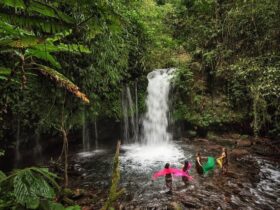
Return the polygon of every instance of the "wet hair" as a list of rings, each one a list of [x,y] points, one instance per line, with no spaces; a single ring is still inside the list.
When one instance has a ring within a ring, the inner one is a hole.
[[[228,157],[227,148],[224,148],[224,150],[226,157]]]
[[[168,169],[170,166],[170,164],[168,163],[166,163],[164,168]]]
[[[189,163],[188,160],[185,160],[184,162],[184,166],[188,166]]]
[[[197,151],[196,156],[200,156],[201,155],[199,151],[198,153]]]

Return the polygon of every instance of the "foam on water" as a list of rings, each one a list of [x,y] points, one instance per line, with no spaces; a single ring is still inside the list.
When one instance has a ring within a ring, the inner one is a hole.
[[[101,149],[97,149],[95,150],[84,152],[77,153],[77,156],[82,158],[86,158],[94,156],[98,154],[101,154],[105,152],[107,150]]]
[[[128,161],[132,162],[131,166],[135,165],[135,167],[148,168],[156,164],[162,167],[166,162],[173,163],[177,162],[185,158],[183,150],[177,145],[175,144],[170,143],[168,144],[163,144],[155,146],[137,144],[127,145],[122,146],[122,151],[123,149],[125,153],[121,156],[121,161],[124,162],[128,162]]]

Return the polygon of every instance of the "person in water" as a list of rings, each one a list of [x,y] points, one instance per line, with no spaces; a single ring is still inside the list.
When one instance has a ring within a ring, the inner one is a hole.
[[[203,174],[202,162],[202,158],[200,152],[197,152],[196,155],[196,160],[195,164],[197,173],[201,175]]]
[[[170,193],[172,193],[172,176],[171,171],[169,174],[168,172],[165,176],[165,182],[166,186],[169,190]],[[168,163],[165,164],[165,169],[169,169],[170,168],[170,164]]]
[[[222,152],[220,156],[221,157],[218,157],[216,161],[217,161],[218,165],[220,166],[222,170],[222,174],[226,174],[228,169],[228,155],[227,150],[226,148],[222,148]]]
[[[191,168],[191,164],[186,160],[185,160],[182,170],[184,172],[188,175],[188,177],[186,176],[182,176],[182,180],[186,186],[189,182],[190,176],[188,169],[189,170]]]

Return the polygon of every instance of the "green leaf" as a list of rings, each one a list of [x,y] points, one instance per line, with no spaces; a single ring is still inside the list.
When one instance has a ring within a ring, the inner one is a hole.
[[[8,196],[9,197],[5,197],[5,203],[9,203],[12,198],[12,205],[18,206],[19,204],[29,209],[38,209],[41,199],[46,200],[53,200],[55,195],[54,190],[51,186],[57,185],[57,183],[54,184],[49,180],[57,176],[47,170],[49,169],[32,167],[33,168],[28,168],[19,170],[15,170],[10,176],[1,175],[2,179],[1,178],[0,185],[1,191],[6,190],[5,191]]]
[[[52,42],[53,44],[53,42],[61,40],[61,39],[66,37],[70,35],[71,33],[72,35],[72,30],[68,30],[66,31],[65,29],[65,31],[58,33],[57,33],[51,37],[47,38],[46,41],[48,42]]]
[[[40,206],[41,208],[39,209],[46,210],[81,210],[81,207],[77,205],[73,206],[70,206],[65,208],[62,204],[53,202],[51,201],[42,201]]]
[[[29,3],[27,3],[23,0],[3,0],[2,4],[3,4],[6,6],[12,7],[18,9],[23,9],[27,11],[32,14],[33,13],[35,12],[44,17],[55,18],[60,20],[66,23],[72,24],[74,23],[74,19],[73,18],[54,7],[45,3],[33,0],[27,1]]]
[[[77,205],[73,206],[70,206],[64,209],[67,210],[81,210],[81,207]]]
[[[0,39],[0,46],[9,46],[15,48],[26,48],[35,46],[45,41],[43,40],[45,39],[34,37],[36,36],[24,36],[26,37],[18,38],[10,38],[8,37]]]
[[[7,177],[4,172],[3,173],[0,169],[0,182],[6,178]]]
[[[0,76],[0,80],[7,80],[7,77],[5,76]]]
[[[56,33],[61,32],[67,30],[71,27],[71,25],[63,23],[60,22],[55,19],[51,19],[46,21],[43,17],[34,17],[26,15],[20,14],[22,15],[16,14],[7,14],[3,12],[0,12],[0,18],[1,20],[11,24],[14,25],[27,29],[27,30],[38,29],[48,33]]]
[[[12,70],[8,68],[4,67],[0,67],[0,75],[10,75],[10,74]]]
[[[47,181],[48,179],[48,183],[49,181],[53,187],[54,186],[58,191],[60,188],[56,181],[54,180],[59,177],[55,174],[51,172],[49,172],[48,168],[42,168],[32,167],[31,170],[35,172],[40,173]]]
[[[16,8],[25,9],[25,7],[26,9],[25,4],[23,0],[2,0],[2,4],[4,4],[4,5]]]
[[[91,53],[90,49],[83,45],[69,44],[63,44],[63,43],[56,45],[54,45],[50,43],[46,44],[39,44],[33,47],[34,48],[42,50],[49,52],[64,52],[81,53]]]
[[[28,11],[36,12],[42,15],[50,17],[57,17],[56,14],[55,10],[49,6],[40,2],[32,1],[31,1],[27,8]]]
[[[34,33],[17,27],[10,24],[6,22],[3,22],[2,18],[0,21],[0,33],[2,33],[8,36],[12,36],[10,35],[17,36],[21,36],[25,35],[30,36],[34,35]],[[2,17],[1,14],[0,17]]]
[[[26,182],[29,180],[26,180],[26,176],[32,176],[31,174],[26,171],[24,171],[15,177],[13,181],[14,185],[14,193],[16,200],[16,202],[21,204],[22,205],[28,207],[26,208],[36,209],[39,205],[39,200],[35,193],[34,195],[29,188],[31,188],[32,183]]]
[[[27,57],[31,56],[36,57],[43,60],[50,62],[53,66],[59,69],[61,69],[61,65],[60,64],[55,58],[56,57],[54,57],[46,51],[42,51],[34,49],[29,49],[27,50],[26,51],[25,56]]]

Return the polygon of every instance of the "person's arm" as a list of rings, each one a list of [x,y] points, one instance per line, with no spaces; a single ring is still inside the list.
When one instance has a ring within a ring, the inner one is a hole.
[[[217,158],[218,159],[222,159],[226,157],[226,156],[224,152],[221,154],[222,155]]]
[[[201,158],[197,157],[197,161],[202,168],[202,165],[200,161],[200,159]]]

